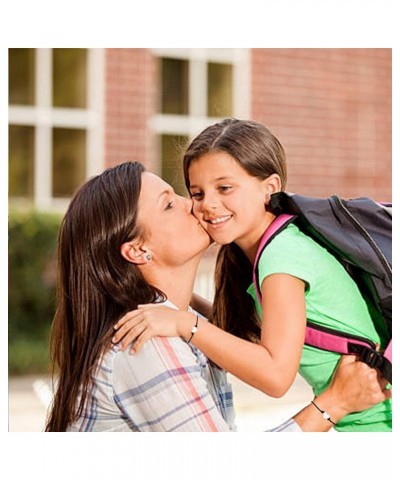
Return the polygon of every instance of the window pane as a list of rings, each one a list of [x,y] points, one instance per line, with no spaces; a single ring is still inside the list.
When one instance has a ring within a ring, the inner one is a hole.
[[[57,107],[78,108],[86,108],[87,100],[87,49],[53,49],[53,106]]]
[[[178,194],[186,196],[188,195],[184,181],[182,163],[183,154],[188,143],[188,136],[168,135],[161,135],[161,142],[162,166],[162,178],[167,182],[172,185],[175,190]]]
[[[34,177],[34,127],[10,125],[9,128],[9,197],[21,197],[33,199]]]
[[[53,128],[53,178],[52,193],[53,197],[71,197],[77,187],[83,183],[86,177],[86,130]]]
[[[208,63],[208,108],[207,112],[208,116],[215,116],[220,117],[231,116],[233,111],[232,103],[232,92],[233,88],[232,81],[232,65],[226,64]]]
[[[160,58],[160,70],[161,86],[160,90],[161,94],[161,113],[170,114],[188,114],[188,61],[184,60],[165,58]]]
[[[35,49],[12,48],[8,50],[9,56],[9,103],[15,105],[33,105],[35,101],[35,97],[34,93],[35,87]]]

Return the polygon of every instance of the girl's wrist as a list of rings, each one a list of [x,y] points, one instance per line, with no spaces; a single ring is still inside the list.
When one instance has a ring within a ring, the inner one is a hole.
[[[196,324],[197,316],[196,314],[189,312],[182,312],[182,314],[178,322],[178,333],[186,342],[191,337],[192,333],[192,329],[195,324]]]

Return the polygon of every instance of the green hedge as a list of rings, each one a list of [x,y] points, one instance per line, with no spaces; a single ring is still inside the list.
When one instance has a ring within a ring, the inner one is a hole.
[[[9,320],[9,374],[48,373],[49,355],[49,331],[55,308],[55,274],[57,234],[61,220],[61,215],[48,214],[33,211],[29,212],[10,212],[9,217],[9,289],[8,298]]]

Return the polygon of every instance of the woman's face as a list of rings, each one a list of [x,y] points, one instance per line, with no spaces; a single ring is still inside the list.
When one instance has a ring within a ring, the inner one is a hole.
[[[174,265],[184,263],[195,257],[200,256],[210,244],[211,240],[209,236],[201,226],[198,220],[191,214],[192,206],[192,201],[176,194],[171,186],[159,177],[149,172],[143,172],[142,177],[142,185],[139,200],[139,206],[138,221],[143,230],[144,241],[147,249],[152,253],[153,259],[157,263]]]

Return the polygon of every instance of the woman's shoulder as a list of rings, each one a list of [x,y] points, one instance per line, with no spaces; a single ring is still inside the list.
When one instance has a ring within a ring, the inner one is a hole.
[[[163,372],[177,368],[191,368],[199,366],[199,357],[189,344],[178,337],[154,337],[145,342],[138,352],[131,352],[129,347],[122,351],[117,348],[108,354],[112,364],[111,369],[115,375],[131,374],[141,378],[145,373],[151,375],[156,375]]]

